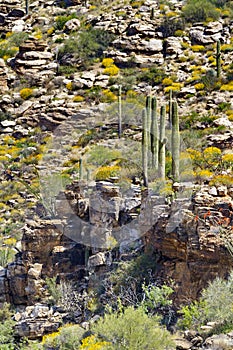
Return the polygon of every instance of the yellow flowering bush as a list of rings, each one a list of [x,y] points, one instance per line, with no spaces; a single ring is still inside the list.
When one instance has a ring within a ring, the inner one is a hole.
[[[203,170],[199,170],[195,172],[195,176],[200,180],[202,181],[209,180],[210,180],[213,175],[214,174],[210,171],[206,169],[201,169]]]
[[[173,80],[169,78],[164,78],[162,81],[162,85],[167,86],[169,86],[173,84]]]
[[[119,68],[114,64],[112,64],[112,65],[105,68],[104,70],[104,74],[106,74],[112,76],[117,75],[119,72]]]
[[[101,102],[113,102],[117,100],[117,96],[111,91],[107,89],[106,89],[102,91]]]
[[[219,148],[215,147],[208,147],[203,151],[203,155],[206,162],[210,165],[216,165],[220,162],[221,156],[221,150]]]
[[[225,84],[220,87],[220,91],[231,91],[229,92],[233,91],[233,82],[232,80],[229,84]]]
[[[66,88],[70,91],[74,90],[73,89],[73,83],[71,81],[66,84]]]
[[[20,90],[20,97],[24,99],[25,100],[30,98],[33,94],[33,89],[29,88],[24,88]]]
[[[121,168],[118,166],[114,165],[112,166],[104,166],[98,169],[97,173],[96,174],[96,180],[105,180],[111,178],[109,177],[117,176],[119,173]]]
[[[102,66],[106,68],[107,67],[109,67],[113,65],[114,64],[114,60],[111,58],[104,58],[102,61]]]
[[[225,52],[225,53],[233,51],[233,45],[231,44],[223,44],[221,47],[221,51]]]
[[[54,33],[55,29],[54,27],[50,27],[47,31],[48,36],[50,36]]]
[[[233,164],[233,153],[226,153],[228,154],[224,154],[222,157],[222,160],[224,163]]]
[[[203,83],[198,83],[194,85],[195,89],[198,90],[203,90],[205,86]]]
[[[182,86],[183,88],[183,83],[174,82],[173,84],[172,82],[172,85],[165,87],[164,90],[165,93],[170,91],[171,90],[175,92],[181,91],[180,90]]]
[[[221,186],[219,185],[224,185],[228,187],[229,187],[233,186],[233,176],[231,175],[215,175],[217,176],[213,176],[212,180],[210,181],[210,185]]]
[[[103,349],[108,345],[111,343],[104,341],[100,341],[96,339],[96,336],[92,335],[85,338],[81,341],[82,343],[81,347],[80,345],[80,350],[85,350],[83,349],[90,350],[99,350]]]
[[[77,95],[75,97],[74,95],[73,102],[83,102],[85,100],[83,96]]]
[[[177,16],[178,14],[174,11],[170,11],[165,13],[166,17],[170,18],[173,17]]]
[[[205,47],[202,45],[195,45],[191,46],[192,51],[195,52],[201,52],[205,50]]]

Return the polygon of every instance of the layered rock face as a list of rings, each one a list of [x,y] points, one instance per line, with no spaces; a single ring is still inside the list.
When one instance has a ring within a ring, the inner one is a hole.
[[[147,248],[152,246],[158,254],[158,275],[166,280],[170,278],[174,280],[176,287],[176,301],[180,303],[197,298],[202,290],[207,284],[209,280],[213,280],[216,276],[226,277],[233,265],[233,260],[230,252],[231,246],[233,215],[232,209],[233,205],[232,192],[231,188],[228,192],[226,187],[213,188],[203,187],[194,197],[188,208],[184,208],[181,203],[177,206],[175,211],[166,209],[163,213],[161,218],[145,237]],[[171,227],[177,219],[176,228]]]
[[[21,8],[22,6],[22,1],[20,0],[2,0],[0,6],[0,12],[5,13],[3,14],[7,14],[11,12],[10,11],[16,8]]]
[[[1,284],[1,296],[0,302],[9,301],[17,305],[31,305],[45,297],[44,280],[46,276],[49,277],[66,274],[67,277],[71,273],[73,277],[81,280],[84,274],[83,272],[84,262],[84,251],[83,247],[70,240],[62,234],[62,223],[58,220],[56,221],[46,220],[28,222],[23,229],[22,248],[22,252],[18,254],[15,262],[8,265],[7,269],[1,271],[0,286]]]
[[[8,77],[7,72],[8,72],[4,61],[3,59],[0,59],[0,81],[1,91],[4,93],[9,90],[7,82]]]
[[[47,71],[43,73],[49,75],[49,70],[53,70],[50,74],[54,75],[54,71],[57,67],[56,63],[52,62],[53,57],[52,53],[48,51],[48,47],[46,43],[38,40],[32,37],[19,46],[19,52],[11,63],[13,69],[19,74],[25,74],[25,71],[29,75],[35,75],[42,71]],[[40,73],[40,77],[39,75],[38,78],[42,78]]]
[[[105,265],[111,266],[112,261],[109,254],[112,248],[111,242],[118,242],[120,255],[135,241],[143,241],[145,250],[153,248],[156,253],[157,274],[164,279],[172,278],[175,282],[176,296],[176,301],[180,303],[197,297],[208,281],[213,279],[217,276],[225,277],[233,265],[233,258],[225,246],[231,247],[231,238],[233,222],[233,207],[232,190],[225,187],[216,188],[202,187],[191,200],[184,191],[170,204],[166,199],[156,195],[150,195],[144,198],[141,204],[141,195],[139,185],[133,185],[126,197],[122,196],[117,185],[109,182],[99,182],[89,198],[86,193],[77,182],[67,188],[66,194],[68,209],[65,209],[61,199],[59,203],[63,208],[63,218],[58,220],[50,220],[28,221],[23,229],[22,252],[18,254],[16,260],[5,269],[1,271],[0,279],[1,297],[0,301],[10,301],[17,305],[32,304],[45,298],[44,280],[46,276],[51,277],[55,276],[81,281],[90,268],[93,272],[98,267],[102,266],[102,274],[106,270]],[[74,217],[81,218],[82,225],[78,224]],[[141,213],[137,212],[141,205]]]

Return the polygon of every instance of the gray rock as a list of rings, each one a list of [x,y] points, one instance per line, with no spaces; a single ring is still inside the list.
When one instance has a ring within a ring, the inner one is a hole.
[[[106,261],[106,258],[104,253],[102,252],[100,252],[96,254],[90,257],[89,256],[88,263],[88,268],[91,268],[103,265],[105,265]]]
[[[77,31],[78,30],[80,26],[80,21],[76,18],[74,18],[66,22],[64,26],[65,30],[69,31],[69,32],[73,31]]]
[[[143,46],[146,51],[155,52],[161,52],[163,48],[163,44],[162,40],[158,39],[151,39],[147,41],[145,40],[141,40],[140,44]]]

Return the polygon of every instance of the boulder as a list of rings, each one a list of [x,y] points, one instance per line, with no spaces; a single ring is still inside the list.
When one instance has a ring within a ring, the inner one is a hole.
[[[72,31],[76,31],[78,30],[80,26],[80,22],[77,18],[73,18],[73,19],[67,21],[64,26],[65,31],[72,32]]]

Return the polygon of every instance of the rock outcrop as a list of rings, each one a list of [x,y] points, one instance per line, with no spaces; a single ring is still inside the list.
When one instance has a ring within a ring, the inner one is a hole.
[[[182,204],[178,202],[175,211],[168,209],[164,210],[161,218],[145,237],[146,241],[146,247],[154,247],[158,255],[158,275],[165,279],[170,278],[174,280],[176,285],[176,298],[179,303],[198,298],[200,292],[207,284],[209,280],[213,280],[216,276],[226,277],[233,266],[233,260],[230,251],[226,248],[231,242],[233,218],[232,210],[233,206],[233,201],[231,191],[221,187],[211,189],[207,186],[196,193],[189,207],[184,208]],[[172,226],[176,226],[174,230]]]
[[[120,253],[125,252],[124,247],[128,248],[133,241],[143,239],[145,250],[153,248],[157,253],[158,277],[174,279],[176,287],[176,301],[179,302],[196,298],[209,280],[213,279],[217,276],[225,277],[233,265],[233,261],[230,253],[226,248],[231,242],[231,227],[233,223],[232,207],[233,208],[232,190],[225,187],[212,188],[202,187],[192,199],[181,196],[169,204],[166,199],[155,195],[145,197],[141,204],[141,196],[137,186],[125,197],[120,194],[118,185],[107,182],[99,182],[92,195],[88,199],[80,186],[75,183],[67,189],[66,197],[69,205],[65,210],[64,203],[58,200],[63,209],[62,214],[62,220],[51,220],[29,221],[23,229],[22,250],[18,255],[17,259],[1,272],[0,284],[1,288],[1,302],[8,300],[17,305],[31,305],[37,300],[41,300],[45,297],[44,282],[45,277],[59,276],[65,278],[82,280],[89,267],[93,270],[99,266],[111,265],[108,252],[112,249],[111,243],[120,244]],[[141,214],[137,211],[141,205]],[[91,247],[86,250],[85,245]],[[79,223],[75,221],[78,217]]]

